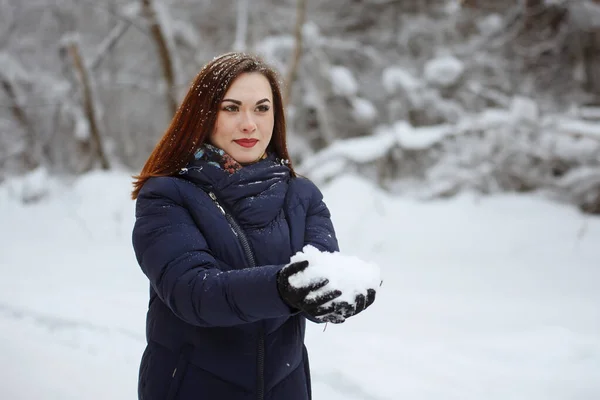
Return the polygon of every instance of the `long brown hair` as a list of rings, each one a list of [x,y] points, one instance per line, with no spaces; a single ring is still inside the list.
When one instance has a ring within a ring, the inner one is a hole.
[[[257,56],[244,53],[230,52],[215,58],[203,67],[194,80],[188,92],[173,118],[169,126],[147,160],[139,175],[134,176],[132,198],[135,200],[145,182],[152,177],[173,175],[188,163],[197,149],[205,142],[212,132],[217,118],[218,108],[231,84],[242,73],[259,72],[267,78],[271,86],[273,97],[274,123],[273,134],[267,149],[282,159],[289,159],[286,138],[286,124],[278,73],[270,66]],[[290,160],[289,166],[293,177],[296,176]]]

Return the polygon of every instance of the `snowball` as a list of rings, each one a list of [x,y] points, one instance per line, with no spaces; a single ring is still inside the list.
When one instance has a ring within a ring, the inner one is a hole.
[[[329,279],[329,284],[310,295],[306,298],[313,298],[332,290],[340,290],[343,294],[334,301],[345,301],[351,304],[354,303],[356,295],[361,294],[366,296],[368,289],[378,289],[381,283],[380,269],[376,264],[364,261],[356,257],[337,253],[322,252],[312,246],[306,245],[302,251],[295,254],[291,259],[291,263],[307,260],[310,265],[303,271],[291,276],[289,281],[292,286],[297,288],[318,282],[324,278]]]
[[[426,63],[424,70],[425,79],[430,83],[437,86],[450,87],[459,81],[465,69],[463,62],[452,56],[445,56],[433,59]]]

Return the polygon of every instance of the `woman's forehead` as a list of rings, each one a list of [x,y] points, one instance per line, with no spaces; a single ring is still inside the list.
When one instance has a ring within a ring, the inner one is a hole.
[[[237,77],[232,83],[225,95],[225,98],[238,96],[237,100],[241,100],[243,97],[250,98],[257,97],[272,99],[272,89],[269,81],[262,73],[244,73]]]

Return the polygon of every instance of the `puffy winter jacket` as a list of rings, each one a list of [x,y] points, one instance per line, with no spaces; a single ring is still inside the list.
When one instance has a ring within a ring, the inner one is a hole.
[[[137,199],[133,243],[139,265],[150,281],[150,297],[147,318],[147,344],[140,366],[138,392],[141,400],[202,400],[306,400],[310,398],[310,379],[308,357],[304,342],[306,316],[293,312],[279,297],[276,281],[277,272],[290,261],[290,257],[309,243],[323,251],[338,251],[338,246],[328,210],[317,187],[307,179],[291,177],[288,167],[272,156],[231,174],[210,163],[197,161],[178,176],[151,178],[144,185]]]

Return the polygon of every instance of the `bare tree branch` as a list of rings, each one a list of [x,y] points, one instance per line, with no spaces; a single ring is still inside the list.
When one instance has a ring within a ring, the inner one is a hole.
[[[306,0],[297,0],[296,22],[294,34],[295,42],[294,52],[286,79],[286,84],[284,90],[284,100],[283,98],[284,105],[288,105],[291,98],[292,87],[295,80],[302,52],[302,30],[306,16]]]
[[[121,21],[126,23],[134,27],[139,31],[145,35],[151,38],[153,38],[148,31],[147,27],[131,18],[114,11],[92,0],[72,0],[76,3],[84,4],[87,6],[102,10],[115,17]]]
[[[84,100],[84,108],[86,116],[89,122],[91,138],[93,142],[97,158],[100,162],[102,170],[107,170],[111,168],[103,145],[98,123],[98,117],[96,113],[96,106],[94,102],[93,88],[91,83],[89,73],[83,60],[77,42],[72,42],[68,47],[69,54],[71,55],[74,65],[79,75],[83,90]]]
[[[248,0],[237,0],[237,14],[236,33],[235,40],[232,48],[236,51],[246,51],[246,39],[248,27],[248,19],[249,15],[248,10]]]
[[[10,21],[4,28],[0,34],[0,48],[6,47],[8,41],[11,35],[14,31],[17,25],[17,18],[15,18],[12,7],[7,7],[10,11],[11,16]],[[22,3],[17,3],[20,8]]]
[[[171,114],[175,114],[178,104],[175,77],[175,68],[173,56],[169,50],[168,42],[163,27],[161,26],[158,18],[153,0],[141,0],[142,4],[142,10],[145,16],[148,20],[150,24],[151,33],[158,50],[160,60],[169,94],[168,99],[169,107]]]
[[[314,98],[316,115],[319,123],[320,138],[321,138],[325,146],[331,145],[334,141],[336,137],[327,104],[326,103],[325,96],[322,92],[323,88],[318,85],[309,77],[312,71],[309,71],[305,66],[304,69],[307,78],[303,80],[308,90]],[[316,63],[324,62],[323,57],[320,57],[314,53],[315,58],[320,61]]]
[[[91,71],[92,70],[96,69],[103,59],[118,42],[122,36],[126,33],[128,29],[131,25],[131,22],[127,21],[121,20],[111,31],[107,37],[103,41],[99,46],[96,54],[91,60],[88,67]]]
[[[34,149],[36,136],[33,126],[24,109],[23,104],[20,100],[14,85],[4,74],[0,74],[0,82],[3,88],[12,102],[11,111],[14,117],[23,128],[26,134],[25,146],[22,153],[25,166],[26,169],[30,170],[36,168],[39,164],[39,160],[36,159]]]

